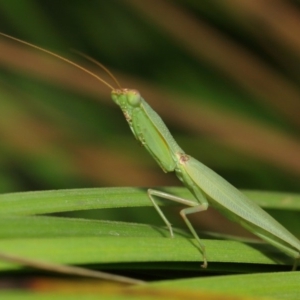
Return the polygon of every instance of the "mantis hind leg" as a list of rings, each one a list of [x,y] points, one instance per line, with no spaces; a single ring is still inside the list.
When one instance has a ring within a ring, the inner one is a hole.
[[[155,201],[154,196],[165,199],[174,201],[191,207],[189,207],[181,210],[180,213],[184,221],[194,237],[199,243],[203,258],[203,262],[202,267],[205,268],[207,267],[207,263],[205,247],[201,242],[195,230],[186,215],[198,212],[207,210],[208,206],[208,202],[205,198],[201,199],[201,205],[197,202],[179,197],[170,194],[155,190],[149,189],[148,191],[148,195],[154,207],[168,228],[170,233],[171,237],[174,237],[172,226],[165,216],[160,208]]]
[[[200,205],[183,209],[180,212],[180,214],[191,232],[194,237],[197,241],[200,246],[203,258],[203,264],[200,266],[203,268],[207,268],[206,250],[205,247],[200,240],[200,239],[195,230],[190,222],[187,217],[188,214],[190,214],[207,210],[208,206],[208,204],[202,204]]]

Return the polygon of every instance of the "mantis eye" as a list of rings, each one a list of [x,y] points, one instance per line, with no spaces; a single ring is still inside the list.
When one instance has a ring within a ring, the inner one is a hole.
[[[127,94],[128,103],[133,106],[135,107],[140,105],[141,101],[142,97],[141,99],[140,93],[136,90],[129,90]]]

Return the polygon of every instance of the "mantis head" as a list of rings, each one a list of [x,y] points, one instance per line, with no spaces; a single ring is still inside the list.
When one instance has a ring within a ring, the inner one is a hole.
[[[111,96],[113,100],[118,106],[122,107],[126,106],[125,107],[129,106],[130,107],[135,107],[139,106],[142,101],[141,95],[140,94],[137,90],[131,89],[115,89],[111,91]]]
[[[137,90],[131,89],[115,89],[111,91],[111,96],[113,100],[121,109],[132,131],[134,132],[133,128],[132,127],[132,115],[134,108],[139,107],[142,101],[142,98],[140,94]]]

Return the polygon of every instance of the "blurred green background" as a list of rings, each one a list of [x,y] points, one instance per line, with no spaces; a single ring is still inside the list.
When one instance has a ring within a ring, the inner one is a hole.
[[[300,192],[300,141],[299,137],[300,119],[300,9],[299,2],[279,0],[267,1],[230,0],[224,1],[111,0],[72,1],[34,0],[18,1],[0,1],[0,31],[60,54],[95,72],[113,85],[112,80],[97,67],[70,50],[76,49],[94,58],[109,68],[124,87],[138,89],[147,101],[162,117],[178,142],[184,150],[219,173],[238,188]],[[110,98],[110,90],[88,75],[57,59],[4,37],[0,37],[0,192],[107,186],[148,186],[181,185],[173,174],[164,174],[145,150],[135,141],[121,112]]]

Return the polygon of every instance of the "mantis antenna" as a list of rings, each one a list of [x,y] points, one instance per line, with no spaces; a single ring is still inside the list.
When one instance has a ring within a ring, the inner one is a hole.
[[[72,65],[88,74],[96,79],[108,87],[112,90],[116,89],[101,78],[92,72],[68,59],[65,58],[55,53],[25,41],[0,32],[0,36],[1,35],[26,45],[51,55],[55,57]],[[107,73],[117,84],[120,88],[120,84],[118,82],[109,70],[101,64],[95,60],[79,52],[78,53],[99,66],[107,72]]]
[[[111,72],[111,71],[102,64],[96,60],[89,56],[77,50],[73,49],[72,50],[73,52],[79,55],[92,62],[104,70],[112,79],[117,85],[121,90],[122,88],[119,82],[116,78]]]

